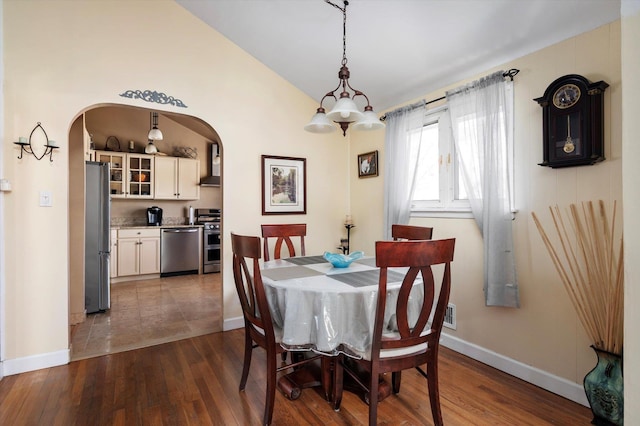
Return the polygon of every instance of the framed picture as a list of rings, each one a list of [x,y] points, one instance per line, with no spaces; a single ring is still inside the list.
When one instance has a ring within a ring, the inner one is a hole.
[[[358,174],[360,178],[367,177],[378,176],[378,150],[370,152],[361,154],[358,155]]]
[[[306,214],[306,158],[301,158],[262,155],[262,215],[289,214]]]

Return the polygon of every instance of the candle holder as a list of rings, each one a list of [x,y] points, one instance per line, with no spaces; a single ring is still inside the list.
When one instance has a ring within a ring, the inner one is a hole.
[[[345,226],[347,230],[347,241],[346,252],[343,254],[349,254],[350,250],[350,230],[356,226],[351,223],[345,224]]]
[[[20,137],[18,141],[13,143],[20,146],[20,154],[17,158],[22,160],[24,152],[31,154],[38,160],[40,160],[49,154],[50,160],[52,163],[52,154],[54,150],[59,148],[55,141],[49,140],[48,136],[45,131],[40,122],[39,121],[31,132],[28,140],[24,137]],[[45,148],[44,152],[39,156],[34,152],[31,142],[32,137],[34,133],[39,128],[44,135],[46,141]]]
[[[340,240],[340,244],[337,248],[341,250],[343,254],[347,254],[349,242],[347,238],[341,238]]]

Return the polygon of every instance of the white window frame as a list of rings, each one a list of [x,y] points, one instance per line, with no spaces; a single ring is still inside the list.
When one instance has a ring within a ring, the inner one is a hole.
[[[411,217],[434,217],[457,218],[473,218],[469,201],[465,199],[456,199],[459,183],[459,166],[450,127],[439,125],[439,165],[440,200],[412,200],[411,209]],[[443,115],[448,114],[448,107],[444,105],[430,111],[426,114],[423,127],[442,122]],[[448,124],[448,119],[443,121]]]

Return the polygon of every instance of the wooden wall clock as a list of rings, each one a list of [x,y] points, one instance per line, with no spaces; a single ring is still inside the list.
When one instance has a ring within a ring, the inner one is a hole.
[[[555,168],[584,165],[591,165],[604,160],[604,91],[609,85],[603,81],[592,83],[583,76],[572,74],[558,78],[547,87],[543,96],[535,99],[543,109],[543,162],[538,165]]]

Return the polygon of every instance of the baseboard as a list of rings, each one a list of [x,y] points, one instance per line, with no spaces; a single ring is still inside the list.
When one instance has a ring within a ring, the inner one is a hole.
[[[60,351],[13,359],[4,360],[3,365],[3,374],[6,376],[23,373],[40,369],[48,368],[68,364],[70,361],[70,350],[66,349]]]
[[[228,331],[236,329],[243,328],[244,326],[244,321],[243,316],[239,316],[239,317],[230,318],[223,321],[223,331]]]
[[[440,341],[441,345],[523,380],[544,389],[580,404],[589,407],[588,401],[585,394],[583,386],[528,365],[452,336],[442,333]]]

